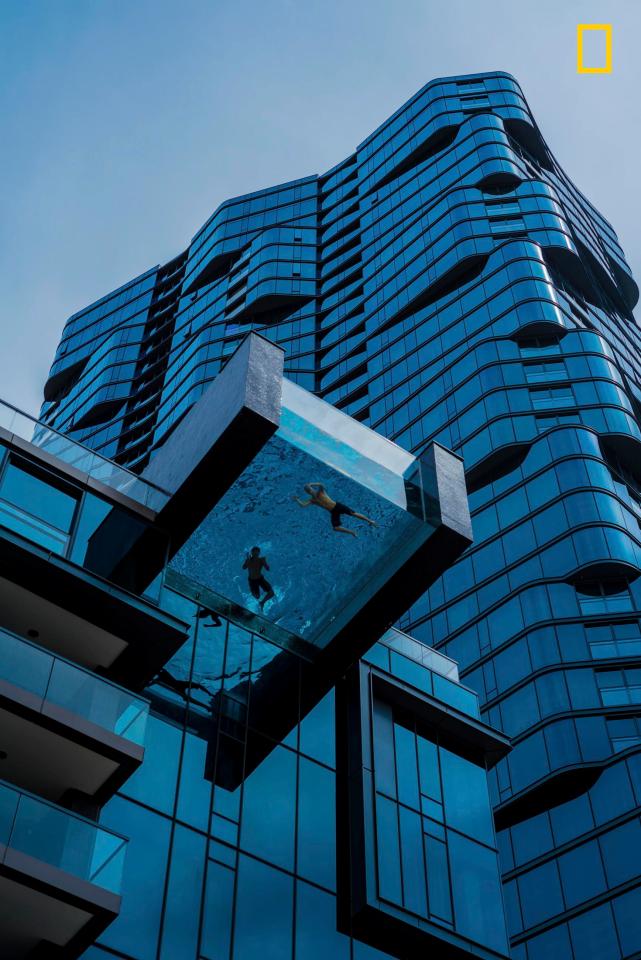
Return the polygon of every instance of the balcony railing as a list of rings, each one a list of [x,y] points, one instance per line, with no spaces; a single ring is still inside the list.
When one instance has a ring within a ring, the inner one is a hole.
[[[122,876],[127,843],[126,839],[88,820],[0,781],[0,864],[8,863],[12,850],[118,895],[121,891]],[[37,924],[38,918],[34,917],[33,922]]]
[[[35,451],[15,450],[0,437],[0,526],[41,547],[128,591],[154,603],[158,603],[160,586],[158,574],[164,564],[169,546],[168,536],[156,526],[151,518],[78,482],[74,483],[47,458],[45,454],[59,455],[73,449],[73,443],[63,452],[57,442],[40,444],[43,436],[32,438],[45,451],[41,459]],[[152,496],[144,487],[130,487],[120,483],[120,491],[149,502]],[[118,481],[105,476],[101,478],[118,488]],[[0,400],[0,430],[5,406]],[[141,555],[147,559],[144,572]],[[61,443],[68,440],[58,435]]]
[[[0,628],[0,679],[42,698],[43,702],[54,704],[102,728],[139,746],[143,746],[149,703],[126,690],[8,631]]]
[[[34,417],[20,410],[4,400],[0,400],[0,427],[19,438],[29,442],[97,481],[106,485],[157,512],[168,501],[170,494],[162,488],[142,479],[135,474],[56,430]]]
[[[480,714],[479,700],[476,692],[460,683],[458,677],[458,667],[457,662],[392,626],[383,636],[379,642],[404,658],[414,662],[430,671],[432,676],[428,685],[433,696],[471,716],[479,718]],[[423,689],[425,685],[425,677],[418,686]]]

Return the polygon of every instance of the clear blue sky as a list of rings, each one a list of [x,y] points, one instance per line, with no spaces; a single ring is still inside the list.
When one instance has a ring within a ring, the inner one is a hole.
[[[43,384],[66,316],[143,270],[177,253],[224,198],[328,169],[352,151],[358,142],[426,82],[440,76],[502,68],[518,76],[550,147],[575,182],[614,224],[638,280],[641,276],[640,182],[641,156],[641,0],[256,0],[2,0],[0,7],[0,262],[2,266],[0,396],[30,411],[38,411]],[[614,51],[612,75],[579,76],[576,72],[576,24],[612,22]]]

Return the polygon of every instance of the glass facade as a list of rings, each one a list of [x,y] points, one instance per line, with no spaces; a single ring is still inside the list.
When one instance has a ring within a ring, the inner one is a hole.
[[[352,937],[346,909],[350,893],[341,889],[340,838],[345,836],[347,812],[337,796],[344,770],[340,756],[344,739],[336,736],[336,724],[343,721],[332,689],[310,713],[300,716],[285,739],[272,738],[269,718],[251,708],[263,665],[282,652],[262,635],[218,616],[215,623],[198,604],[166,588],[165,601],[175,614],[192,624],[189,641],[146,692],[151,701],[144,763],[100,814],[103,827],[115,826],[130,838],[123,884],[121,913],[85,957],[168,958],[179,960],[248,958],[384,958],[393,955],[367,942],[359,930]],[[430,920],[441,934],[460,934],[463,952],[451,956],[497,958],[507,955],[500,877],[485,765],[471,758],[463,741],[443,735],[437,744],[436,726],[417,719],[410,731],[407,709],[395,709],[393,728],[375,729],[373,741],[381,774],[376,786],[377,851],[367,867],[379,872],[379,896],[388,909],[400,908],[404,925]],[[479,717],[478,697],[459,683],[454,663],[392,629],[374,646],[363,663],[389,680],[411,685],[415,694],[471,720]],[[255,767],[247,747],[257,739],[264,741],[263,760]],[[298,687],[290,695],[300,703],[307,674],[302,662]],[[230,784],[229,767],[241,763],[242,774]],[[186,682],[182,680],[184,663],[192,664]]]
[[[68,320],[47,384],[42,417],[53,428],[140,472],[217,375],[246,332],[256,329],[285,349],[286,376],[418,456],[434,440],[464,457],[473,520],[475,544],[401,619],[401,628],[459,662],[463,682],[479,693],[483,719],[513,738],[514,749],[490,773],[512,953],[515,960],[616,960],[641,954],[639,838],[641,730],[638,669],[641,638],[641,335],[632,315],[638,292],[613,229],[568,178],[549,151],[516,80],[503,72],[430,82],[330,172],[228,200],[214,213],[182,254],[103,298]],[[237,637],[240,651],[228,676],[221,639],[214,668],[197,639],[180,653],[183,685],[198,677],[187,705],[174,685],[177,714],[167,720],[169,690],[157,691],[146,763],[103,814],[144,850],[125,879],[144,908],[128,907],[88,956],[163,957],[344,956],[355,960],[386,955],[335,932],[335,894],[317,836],[334,837],[328,817],[334,780],[330,706],[318,706],[235,790],[226,790],[244,757],[242,726],[253,722],[246,694],[265,638],[244,636],[241,625],[200,621],[203,635]],[[455,871],[494,855],[464,824],[483,830],[471,809],[443,824],[436,814],[450,775],[448,748],[410,723],[393,723],[386,740],[439,757],[440,777],[402,799],[399,779],[375,786],[382,814],[398,830],[379,865],[390,903],[426,921],[461,924],[473,939],[486,934],[461,912],[475,893],[456,887]],[[195,732],[217,690],[226,719],[216,727],[225,749],[212,751]],[[423,836],[419,862],[403,863],[402,836]],[[436,888],[420,872],[420,859],[442,863]],[[52,549],[67,537],[62,508],[58,527],[48,532]]]

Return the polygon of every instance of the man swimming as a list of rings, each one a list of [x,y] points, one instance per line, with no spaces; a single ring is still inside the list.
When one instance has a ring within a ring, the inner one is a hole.
[[[271,585],[264,577],[262,573],[263,569],[270,570],[266,557],[261,556],[259,546],[254,546],[246,557],[242,569],[248,570],[248,585],[253,596],[258,600],[260,597],[261,588],[264,592],[264,596],[259,601],[259,605],[262,611],[266,602],[274,597],[275,593]]]
[[[311,499],[304,501],[294,495],[293,499],[302,507],[315,505],[327,510],[330,514],[331,523],[333,531],[352,535],[357,538],[357,532],[347,527],[342,526],[341,519],[343,515],[350,516],[364,521],[373,526],[377,526],[376,522],[362,514],[356,512],[348,506],[340,502],[332,500],[322,483],[309,483],[304,485],[304,489]]]

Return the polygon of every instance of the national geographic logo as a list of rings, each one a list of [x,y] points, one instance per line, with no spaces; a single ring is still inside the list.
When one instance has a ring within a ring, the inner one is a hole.
[[[577,72],[587,74],[606,74],[612,72],[612,24],[578,24],[577,29]],[[589,52],[584,51],[584,35],[589,31],[590,48]],[[602,33],[601,37],[594,36],[596,32]]]

